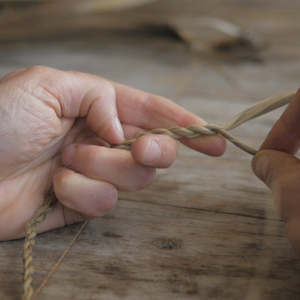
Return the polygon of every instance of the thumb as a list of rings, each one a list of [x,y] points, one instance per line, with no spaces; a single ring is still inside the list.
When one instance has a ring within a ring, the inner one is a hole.
[[[295,217],[300,218],[300,160],[292,155],[274,150],[263,150],[256,154],[252,162],[253,171],[272,191],[275,203],[279,213],[282,218],[287,221]]]
[[[253,171],[265,184],[271,188],[274,198],[275,203],[278,209],[280,215],[286,222],[286,228],[288,237],[296,251],[300,254],[300,160],[292,155],[287,153],[273,150],[262,150],[256,154],[252,162]]]
[[[27,82],[27,88],[34,91],[35,95],[53,108],[58,116],[62,118],[71,118],[86,117],[88,126],[97,134],[112,144],[117,144],[122,142],[124,138],[123,130],[118,116],[118,112],[116,100],[116,90],[112,83],[104,79],[94,75],[76,72],[67,72],[42,66],[36,66],[30,68],[22,75],[23,81]]]
[[[271,188],[274,196],[274,200],[281,216],[286,222],[286,227],[287,235],[296,252],[300,254],[300,160],[290,154],[273,150],[263,150],[256,154],[252,162],[253,171],[257,176]]]
[[[282,184],[285,179],[290,178],[292,172],[298,172],[300,177],[300,161],[293,155],[275,150],[260,150],[254,157],[252,161],[252,168],[257,177],[259,177],[268,187],[272,189],[276,184]]]

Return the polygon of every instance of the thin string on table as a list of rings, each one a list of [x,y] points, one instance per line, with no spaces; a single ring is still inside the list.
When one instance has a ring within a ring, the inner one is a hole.
[[[177,140],[184,138],[195,138],[201,136],[213,135],[218,134],[222,136],[230,142],[244,151],[252,155],[256,154],[257,150],[249,146],[228,132],[229,131],[252,119],[265,114],[290,102],[295,97],[295,92],[265,99],[244,110],[222,126],[208,124],[203,126],[195,125],[184,128],[185,127],[174,127],[169,129],[161,128],[155,129],[139,134],[136,138],[127,140],[121,144],[112,147],[122,149],[129,149],[136,139],[144,135],[157,134],[162,134],[167,135]],[[26,224],[24,248],[23,260],[24,274],[23,285],[24,291],[22,300],[31,300],[39,294],[46,285],[49,279],[55,272],[71,249],[74,244],[78,239],[81,233],[89,221],[85,221],[68,246],[58,260],[50,270],[35,293],[34,292],[32,285],[34,269],[33,265],[32,250],[37,232],[36,229],[37,225],[44,220],[53,207],[57,200],[56,200],[53,190],[45,199],[44,203],[36,213]]]
[[[43,280],[40,285],[36,290],[34,296],[36,297],[40,294],[42,290],[46,285],[49,279],[56,271],[59,267],[63,260],[70,251],[73,246],[84,229],[87,226],[88,222],[89,221],[84,221],[75,235],[67,247],[57,261],[51,268]]]

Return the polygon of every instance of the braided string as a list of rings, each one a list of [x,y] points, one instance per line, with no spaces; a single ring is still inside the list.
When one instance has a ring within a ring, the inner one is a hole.
[[[235,145],[239,148],[248,153],[252,155],[255,155],[257,151],[253,148],[244,143],[240,140],[232,135],[225,129],[217,125],[205,125],[203,126],[194,125],[187,127],[175,127],[167,129],[163,128],[158,128],[145,132],[140,133],[137,137],[131,139],[127,139],[126,141],[119,145],[113,146],[113,148],[124,149],[129,150],[132,144],[139,138],[143,136],[154,134],[160,134],[167,135],[177,140],[184,138],[188,138],[191,139],[196,138],[200,136],[207,136],[219,134]]]
[[[25,230],[25,237],[23,255],[23,266],[24,270],[23,281],[24,281],[23,288],[23,295],[22,300],[31,300],[33,296],[34,292],[32,285],[34,269],[33,262],[32,264],[33,259],[32,254],[33,250],[33,246],[35,243],[35,238],[37,234],[36,228],[39,223],[43,222],[48,214],[53,208],[56,201],[55,195],[52,189],[45,200],[43,205],[39,209],[33,217],[26,223]]]
[[[239,148],[252,155],[255,155],[257,151],[229,133],[228,131],[235,128],[244,123],[252,119],[269,112],[290,102],[295,97],[295,92],[291,92],[286,94],[268,98],[263,100],[248,108],[233,118],[223,126],[213,125],[205,125],[203,126],[195,125],[187,127],[174,127],[169,129],[159,128],[144,132],[132,139],[128,139],[119,145],[111,146],[114,148],[129,150],[131,146],[139,137],[154,134],[162,134],[167,135],[177,140],[184,138],[195,138],[201,136],[209,136],[219,134]],[[34,240],[36,235],[36,226],[46,218],[47,214],[51,211],[56,200],[53,190],[51,190],[50,196],[47,197],[43,205],[33,217],[32,219],[27,222],[26,227],[24,247],[23,265],[24,267],[24,289],[23,300],[32,300],[35,295],[32,285],[33,275],[34,270],[32,262],[32,248],[34,244]],[[59,260],[60,263],[81,233],[82,229],[76,234],[76,239],[73,239],[70,245]],[[38,290],[39,293],[46,283],[42,281],[42,285]],[[57,264],[54,269],[56,269],[59,264]],[[52,273],[46,278],[49,278]]]

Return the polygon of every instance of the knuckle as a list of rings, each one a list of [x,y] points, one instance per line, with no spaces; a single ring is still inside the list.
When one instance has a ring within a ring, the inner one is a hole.
[[[69,170],[62,168],[56,172],[56,173],[53,178],[54,184],[57,190],[59,190],[69,182],[69,178],[72,176],[72,172]]]
[[[33,65],[35,66],[31,66],[26,69],[27,72],[30,73],[36,74],[38,75],[42,74],[46,72],[47,73],[55,71],[53,70],[55,69],[46,66],[40,65]]]
[[[41,66],[33,66],[28,68],[25,72],[27,80],[24,84],[26,89],[32,94],[38,97],[45,97],[45,95],[49,96],[50,95],[56,98],[60,98],[60,94],[62,93],[61,83],[64,82],[69,83],[66,81],[66,77],[65,72],[45,66]]]
[[[66,79],[65,74],[63,71],[46,66],[39,65],[35,65],[28,68],[25,72],[34,80],[35,84],[47,89],[53,89],[55,90],[56,85]]]
[[[267,183],[267,184],[271,182],[273,179],[273,175],[274,175],[271,168],[269,160],[266,160],[265,157],[268,156],[269,156],[269,150],[261,150],[253,158],[251,163],[253,172],[263,181]]]
[[[106,99],[113,100],[116,98],[116,92],[114,87],[112,83],[107,80],[103,79],[102,87],[102,91],[103,95]]]

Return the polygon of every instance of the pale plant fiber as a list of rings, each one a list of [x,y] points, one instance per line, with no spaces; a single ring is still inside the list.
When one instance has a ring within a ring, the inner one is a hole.
[[[206,125],[202,126],[196,125],[185,128],[181,127],[174,127],[169,129],[161,128],[155,129],[142,133],[135,138],[127,140],[120,145],[114,146],[116,148],[125,149],[129,149],[135,140],[141,136],[153,134],[161,134],[168,135],[177,140],[183,138],[195,138],[201,136],[219,134],[232,143],[244,151],[252,155],[255,155],[257,151],[229,133],[228,131],[237,127],[246,122],[259,116],[263,115],[288,103],[293,99],[296,93],[294,91],[286,94],[265,99],[243,111],[222,126],[214,125]],[[86,225],[89,221],[85,221],[66,249],[48,273],[35,293],[32,286],[33,276],[34,270],[33,265],[32,250],[37,232],[36,229],[38,223],[44,221],[47,215],[52,209],[56,201],[56,199],[53,191],[51,191],[48,197],[46,197],[44,204],[26,224],[23,260],[24,272],[24,280],[23,285],[24,289],[23,300],[31,300],[38,295],[45,286],[48,280],[55,272],[76,241]]]

